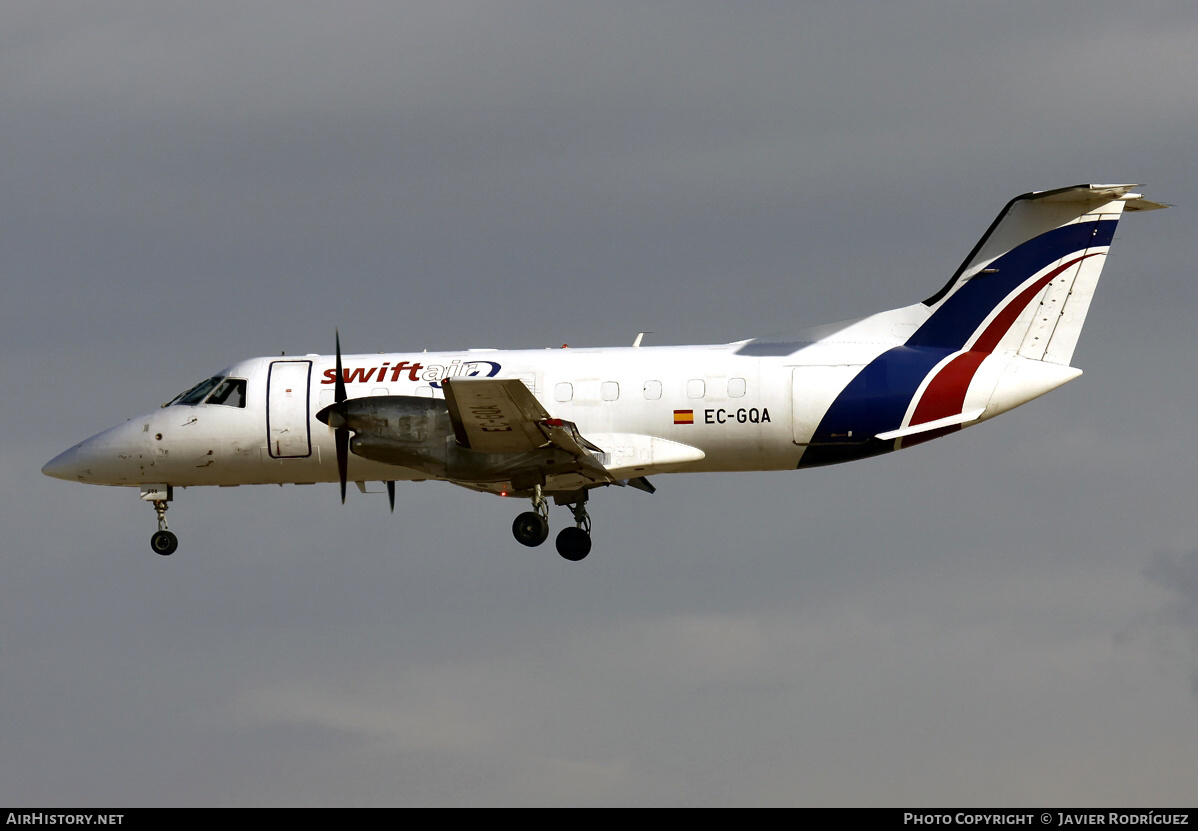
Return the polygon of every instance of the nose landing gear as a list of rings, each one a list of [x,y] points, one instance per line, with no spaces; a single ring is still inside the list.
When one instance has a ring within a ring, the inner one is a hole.
[[[151,547],[154,552],[163,556],[168,556],[174,553],[178,547],[178,540],[175,534],[168,530],[166,515],[168,503],[173,497],[172,488],[168,486],[146,486],[142,488],[142,500],[151,501],[157,514],[158,524],[158,531],[151,536]]]
[[[168,556],[177,550],[178,544],[177,536],[172,532],[165,529],[161,529],[153,534],[151,540],[151,547],[158,555]]]

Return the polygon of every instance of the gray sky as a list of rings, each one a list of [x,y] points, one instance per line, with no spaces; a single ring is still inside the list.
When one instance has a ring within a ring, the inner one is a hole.
[[[548,3],[12,4],[0,5],[0,321],[2,407],[0,669],[0,802],[27,805],[613,805],[1192,806],[1198,762],[1198,513],[1193,506],[1197,287],[1191,275],[1198,124],[1198,15],[1187,2],[954,3],[603,3],[584,9]],[[439,484],[401,485],[394,517],[382,497],[354,493],[342,508],[334,486],[181,491],[169,515],[182,547],[169,559],[149,551],[154,511],[128,490],[77,486],[40,476],[39,467],[70,444],[153,407],[235,359],[331,349],[335,326],[349,351],[628,344],[643,329],[654,343],[720,342],[866,314],[922,299],[939,287],[1012,195],[1089,181],[1146,182],[1145,195],[1178,206],[1123,221],[1075,358],[1085,377],[988,425],[889,457],[805,472],[658,478],[658,493],[602,492],[592,501],[596,551],[581,565],[510,539],[515,504]]]

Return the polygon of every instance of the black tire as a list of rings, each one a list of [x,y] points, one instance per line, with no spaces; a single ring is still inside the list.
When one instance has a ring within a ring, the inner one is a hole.
[[[556,546],[559,553],[563,558],[572,561],[581,561],[590,553],[592,542],[589,533],[577,527],[566,527],[556,537]]]
[[[539,514],[531,511],[522,513],[515,518],[512,527],[513,534],[517,541],[526,546],[531,547],[539,546],[547,539],[549,531],[548,522]]]
[[[176,535],[169,531],[163,530],[154,533],[151,539],[151,546],[154,552],[163,556],[168,556],[172,554],[177,550],[178,542]]]

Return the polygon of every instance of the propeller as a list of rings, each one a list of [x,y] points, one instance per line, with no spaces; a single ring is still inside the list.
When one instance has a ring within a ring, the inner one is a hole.
[[[316,418],[329,426],[334,432],[335,443],[340,486],[341,502],[345,504],[348,473],[349,434],[347,413],[343,403],[347,397],[342,362],[339,331],[335,330],[336,346],[335,370],[336,372],[334,398],[334,403],[316,414]]]
[[[348,472],[348,460],[350,436],[349,421],[349,414],[343,403],[347,398],[339,336],[339,330],[335,330],[335,346],[336,344],[334,403],[316,414],[317,419],[327,424],[334,432],[341,500],[344,505],[346,499]],[[395,481],[386,481],[386,485],[391,513],[395,511]]]

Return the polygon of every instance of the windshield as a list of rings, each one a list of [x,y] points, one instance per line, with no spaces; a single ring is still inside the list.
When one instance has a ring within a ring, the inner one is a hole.
[[[194,405],[202,401],[207,394],[222,380],[222,376],[214,376],[198,384],[177,396],[162,406],[165,407],[178,404]]]
[[[247,381],[243,379],[214,376],[180,394],[170,401],[161,406],[165,407],[176,405],[196,405],[202,403],[220,405],[245,409]]]

